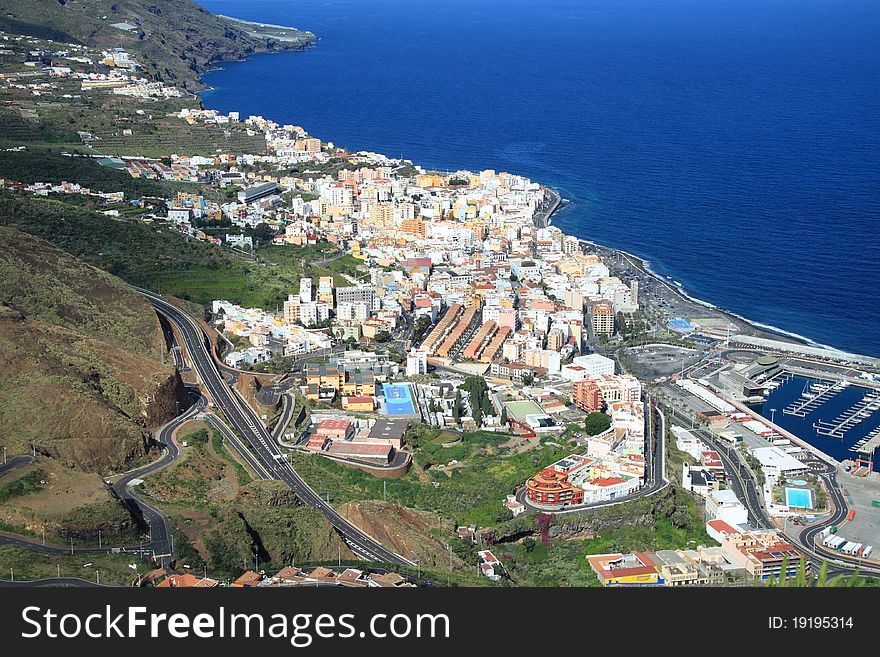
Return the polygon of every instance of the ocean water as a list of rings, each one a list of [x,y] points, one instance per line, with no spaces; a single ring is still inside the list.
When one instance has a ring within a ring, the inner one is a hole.
[[[426,166],[449,170],[491,168],[519,173],[558,188],[571,203],[553,219],[564,231],[648,258],[653,269],[678,282],[688,294],[758,322],[843,349],[880,356],[877,286],[880,258],[880,1],[866,0],[202,0],[209,10],[246,19],[310,29],[322,40],[307,52],[257,56],[206,75],[205,105],[301,125],[314,134],[342,146],[404,156]]]
[[[771,420],[839,461],[855,458],[857,454],[849,450],[851,447],[880,426],[880,411],[875,411],[855,425],[845,431],[842,439],[820,434],[815,430],[814,425],[820,422],[835,424],[868,395],[875,394],[872,389],[854,385],[825,398],[821,404],[810,410],[805,417],[783,413],[784,409],[799,405],[806,401],[802,394],[809,391],[807,385],[830,382],[798,376],[793,376],[769,394],[763,404],[754,407],[764,417]],[[875,455],[875,467],[880,467],[880,449]]]

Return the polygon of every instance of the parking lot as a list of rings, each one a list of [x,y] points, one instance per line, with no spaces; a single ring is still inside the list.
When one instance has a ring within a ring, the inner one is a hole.
[[[642,346],[630,347],[625,350],[626,356],[630,366],[637,376],[647,379],[654,379],[678,374],[683,369],[699,361],[702,353],[696,350],[672,345],[660,344],[649,344]]]
[[[838,481],[842,489],[846,491],[852,499],[851,506],[856,510],[855,517],[850,521],[846,521],[840,524],[838,534],[851,540],[874,546],[875,550],[880,549],[880,508],[870,506],[873,500],[880,500],[880,475],[874,474],[869,478],[855,477],[840,470],[838,476]],[[872,558],[879,559],[880,555],[875,554]]]

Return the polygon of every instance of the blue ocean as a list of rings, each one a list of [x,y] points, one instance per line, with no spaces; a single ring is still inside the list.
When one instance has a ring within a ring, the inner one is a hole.
[[[206,75],[205,106],[302,125],[314,135],[351,149],[379,151],[443,170],[491,168],[522,174],[559,189],[570,203],[553,222],[573,235],[619,248],[649,260],[653,269],[677,282],[690,295],[760,323],[846,350],[880,356],[878,280],[880,261],[880,1],[865,0],[201,0],[213,12],[261,22],[291,25],[315,32],[322,40],[306,52],[257,56]]]

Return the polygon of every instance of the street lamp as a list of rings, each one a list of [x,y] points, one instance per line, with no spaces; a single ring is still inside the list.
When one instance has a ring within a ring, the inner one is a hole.
[[[770,409],[771,415],[771,423],[774,423],[775,425],[775,413],[777,409],[776,408],[772,408]]]

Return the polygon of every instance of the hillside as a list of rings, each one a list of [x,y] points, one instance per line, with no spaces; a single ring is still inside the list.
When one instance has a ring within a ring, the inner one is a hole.
[[[190,0],[62,0],[0,0],[0,30],[94,47],[123,48],[136,56],[136,60],[158,79],[193,91],[203,88],[198,79],[216,61],[239,59],[258,52],[303,49],[316,39],[313,34],[295,29],[285,30],[257,26],[214,15]],[[125,23],[131,30],[113,26]]]
[[[70,467],[101,473],[115,470],[148,453],[149,429],[175,416],[178,402],[186,403],[185,391],[175,369],[158,361],[162,337],[157,319],[150,306],[135,291],[121,281],[74,258],[39,239],[10,228],[0,227],[0,238],[5,246],[0,252],[0,442],[12,454],[27,452],[33,443],[37,450]]]
[[[442,520],[436,515],[431,513],[373,500],[361,502],[348,502],[340,506],[338,510],[342,516],[396,552],[411,560],[418,560],[426,568],[437,567],[442,568],[447,566],[449,556],[445,546],[454,529],[450,521]],[[469,568],[457,554],[452,560],[456,570]]]
[[[227,250],[201,240],[185,239],[158,225],[134,220],[113,220],[97,212],[60,200],[4,191],[0,191],[0,224],[37,236],[88,263],[122,278],[129,283],[205,305],[216,299],[225,299],[246,306],[271,307],[282,304],[290,292],[298,289],[299,280],[305,276],[315,277],[335,274],[332,270],[309,261],[319,255],[315,247],[289,247],[258,252],[267,261],[259,262],[241,258]]]
[[[217,431],[203,422],[193,421],[179,430],[178,439],[183,446],[181,458],[171,466],[146,478],[141,491],[169,514],[176,528],[178,556],[190,564],[208,564],[213,573],[237,576],[256,554],[261,562],[277,564],[330,561],[338,558],[353,559],[353,555],[323,515],[317,510],[301,504],[294,493],[280,482],[255,481]]]

